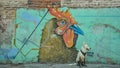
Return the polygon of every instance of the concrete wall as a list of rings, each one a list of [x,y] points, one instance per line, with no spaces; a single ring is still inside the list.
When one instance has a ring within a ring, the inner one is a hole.
[[[0,62],[3,63],[23,63],[34,62],[38,62],[38,58],[40,43],[42,35],[42,31],[44,27],[48,20],[49,20],[54,17],[48,13],[48,14],[45,18],[41,23],[41,24],[38,28],[34,33],[25,46],[17,56],[16,58],[15,56],[16,54],[23,44],[35,27],[39,22],[46,11],[48,9],[39,9],[39,7],[37,7],[37,10],[33,8],[34,9],[28,9],[30,8],[28,5],[28,0],[4,0],[0,1],[0,45]],[[79,35],[77,41],[76,45],[76,49],[79,50],[81,46],[83,41],[86,41],[91,48],[90,52],[94,52],[94,55],[92,56],[88,56],[86,61],[96,63],[98,62],[105,63],[120,63],[119,51],[120,45],[119,40],[120,42],[120,23],[119,25],[120,19],[120,8],[106,8],[109,7],[119,7],[119,0],[114,0],[115,5],[114,3],[113,5],[113,0],[109,1],[109,0],[107,1],[112,4],[101,6],[102,5],[104,1],[99,1],[102,4],[99,4],[90,6],[89,4],[93,3],[94,2],[98,2],[98,1],[92,0],[93,1],[88,1],[91,3],[87,3],[88,5],[80,6],[78,6],[83,8],[72,9],[71,7],[70,12],[74,18],[78,23],[79,24],[81,29],[85,32],[85,35],[83,36]],[[65,6],[64,4],[67,3],[62,0],[61,2],[61,6]],[[63,8],[60,9],[62,10],[67,10],[67,8],[65,7]],[[85,2],[88,2],[87,0],[82,3],[79,4],[85,4]],[[100,7],[107,7],[105,8],[98,8]],[[92,7],[93,8],[88,8],[88,7]],[[72,0],[70,1],[73,2]]]

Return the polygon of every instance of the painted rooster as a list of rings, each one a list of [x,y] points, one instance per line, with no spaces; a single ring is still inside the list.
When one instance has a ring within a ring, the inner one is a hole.
[[[69,10],[64,11],[66,12],[61,11],[57,8],[48,8],[49,11],[51,15],[55,16],[57,19],[57,26],[59,26],[55,29],[55,33],[59,35],[62,35],[64,41],[66,45],[66,47],[71,48],[73,46],[74,42],[74,35],[75,37],[74,33],[77,34],[79,34],[84,35],[83,31],[78,27],[77,22],[75,22],[74,18],[72,16],[69,11]]]

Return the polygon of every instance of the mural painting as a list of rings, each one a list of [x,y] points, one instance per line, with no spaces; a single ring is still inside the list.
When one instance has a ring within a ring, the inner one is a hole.
[[[42,43],[43,43],[45,44],[42,46],[48,46],[48,48],[41,48],[40,53],[40,62],[46,62],[46,63],[50,62],[54,62],[54,63],[58,62],[65,63],[69,62],[69,63],[74,61],[76,56],[77,50],[76,52],[75,45],[77,38],[78,35],[76,34],[80,34],[84,35],[83,31],[81,30],[77,24],[78,23],[74,21],[74,19],[70,13],[69,10],[64,11],[66,12],[62,12],[57,8],[48,8],[48,12],[49,11],[51,15],[55,16],[55,18],[51,19],[47,24],[45,28],[46,28],[46,30],[43,31],[43,38],[45,39],[42,39]],[[47,28],[48,30],[49,28],[48,32],[47,33]],[[49,31],[49,36],[48,34]],[[49,22],[49,26],[48,24]],[[43,42],[47,42],[45,43]],[[74,44],[74,48],[73,46]]]
[[[39,9],[41,10],[32,9],[22,8],[16,10],[16,16],[13,21],[8,22],[14,24],[12,28],[13,32],[10,40],[11,40],[10,46],[9,48],[7,44],[2,43],[1,46],[2,45],[0,49],[0,62],[4,62],[4,60],[9,61],[11,62],[9,63],[25,63],[30,62],[49,63],[71,63],[76,61],[77,54],[78,50],[80,50],[84,41],[92,48],[88,53],[88,55],[86,59],[87,62],[110,63],[120,63],[119,51],[120,45],[119,47],[120,35],[120,28],[119,24],[120,20],[120,16],[119,9],[111,8],[106,8],[92,9],[94,8],[89,9],[77,8],[78,9],[64,7],[62,8],[52,8],[48,7],[50,8]],[[0,32],[3,34],[5,30],[4,30]],[[6,28],[6,32],[10,30]],[[95,53],[91,56],[90,53]],[[0,35],[1,39],[2,35]],[[104,51],[104,53],[102,52],[100,51]],[[8,26],[9,27],[10,23]]]

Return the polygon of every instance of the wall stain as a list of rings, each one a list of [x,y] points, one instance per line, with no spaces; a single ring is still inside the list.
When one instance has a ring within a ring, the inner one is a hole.
[[[99,23],[98,24],[94,24],[94,26],[104,26],[105,28],[109,28],[108,27],[113,29],[114,30],[116,31],[114,32],[120,33],[120,29],[115,27],[115,26],[109,24],[105,24]]]
[[[112,58],[107,57],[103,57],[99,54],[97,54],[97,56],[99,59],[100,60],[104,59],[105,61],[106,59],[106,63],[110,64],[108,63],[112,64],[116,64],[115,63],[112,59]]]
[[[113,29],[117,32],[120,33],[120,29],[117,28],[109,24],[102,24],[107,28],[108,27]]]

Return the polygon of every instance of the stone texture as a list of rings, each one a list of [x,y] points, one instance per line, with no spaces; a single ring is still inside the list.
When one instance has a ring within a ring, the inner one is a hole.
[[[52,3],[49,2],[49,6],[50,5],[53,4],[51,5],[55,5],[55,4],[60,7],[60,6],[65,7],[63,6],[72,7],[89,8],[94,8],[109,7],[119,7],[120,5],[120,0],[61,0],[58,4],[58,5],[56,3],[50,2]],[[13,8],[25,7],[34,8],[40,8],[42,4],[43,5],[42,1],[41,3],[42,0],[0,0],[0,7],[10,8],[14,9]],[[49,1],[53,1],[54,0],[50,0],[44,0],[48,2]],[[55,0],[54,1],[58,1],[60,0]],[[61,6],[60,4],[61,2]]]
[[[74,7],[87,8],[98,8],[105,7],[103,8],[108,7],[119,7],[120,5],[120,0],[61,0],[61,6],[63,7],[64,6],[68,7],[72,7],[76,8]]]
[[[0,5],[1,7],[10,8],[15,8],[22,7],[26,7],[26,6],[28,2],[28,0],[0,0]]]
[[[31,8],[37,8],[35,9],[39,8],[37,9],[41,8],[45,8],[49,6],[48,5],[51,7],[60,7],[61,3],[60,2],[62,1],[58,0],[28,0],[28,7]]]
[[[39,54],[40,52],[39,56],[40,54],[39,58],[39,62],[44,63],[69,63],[74,62],[77,54],[77,51],[74,46],[71,48],[67,48],[62,38],[62,36],[60,36],[56,35],[54,31],[56,27],[57,26],[55,21],[56,21],[55,17],[54,19],[51,19],[46,25],[43,31],[41,45],[42,43],[41,48]]]
[[[0,8],[0,12],[1,10],[0,15],[0,47],[7,47],[8,48],[12,46],[11,44],[12,36],[14,28],[14,23],[13,25],[15,16],[15,10],[11,10]]]

